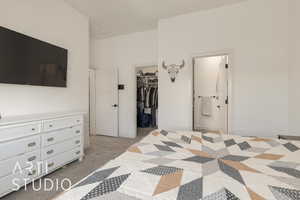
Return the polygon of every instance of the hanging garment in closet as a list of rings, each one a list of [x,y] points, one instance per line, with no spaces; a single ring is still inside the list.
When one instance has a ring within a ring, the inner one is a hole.
[[[151,92],[151,88],[146,88],[145,103],[145,107],[148,108],[150,107],[150,100]]]
[[[144,90],[146,89],[144,87],[140,87],[138,88],[137,89],[137,101],[139,102],[143,102],[144,103],[145,98],[143,97],[145,97],[144,93],[146,92]]]
[[[152,127],[156,127],[157,125],[156,121],[157,123],[157,118],[156,120],[157,116],[156,118],[157,114],[157,109],[153,109],[151,110],[151,114],[152,120],[151,118],[152,125],[151,123]]]
[[[155,106],[155,94],[157,90],[157,88],[153,87],[151,88],[150,89],[149,103],[149,107],[154,108]]]

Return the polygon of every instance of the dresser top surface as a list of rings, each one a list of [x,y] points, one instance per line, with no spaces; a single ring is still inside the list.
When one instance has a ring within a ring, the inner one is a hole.
[[[82,115],[87,114],[87,112],[81,111],[70,111],[68,112],[47,113],[35,114],[28,115],[10,116],[4,117],[1,119],[0,120],[0,126],[4,126],[21,123],[32,122],[36,121],[53,119],[63,117],[67,117],[71,116]]]

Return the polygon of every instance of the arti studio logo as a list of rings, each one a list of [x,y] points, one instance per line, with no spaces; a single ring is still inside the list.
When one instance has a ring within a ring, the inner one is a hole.
[[[13,190],[16,191],[20,189],[20,188],[24,186],[24,188],[25,192],[28,188],[27,189],[27,184],[32,183],[31,186],[32,187],[34,191],[66,191],[70,189],[72,185],[71,179],[65,178],[61,180],[57,179],[43,178],[39,178],[41,177],[49,172],[49,166],[51,166],[51,163],[50,165],[46,162],[27,162],[25,168],[21,166],[20,162],[16,162],[15,166],[12,172],[15,178],[11,181],[14,186]]]

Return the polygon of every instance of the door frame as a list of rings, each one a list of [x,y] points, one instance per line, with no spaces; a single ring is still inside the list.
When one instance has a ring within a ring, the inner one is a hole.
[[[94,67],[92,65],[89,69],[89,131],[90,135],[96,135],[96,70],[98,70]],[[91,82],[91,80],[94,84],[92,87]],[[91,94],[94,93],[94,96]]]
[[[135,77],[134,84],[134,104],[135,102],[134,110],[135,115],[137,112],[137,106],[136,108],[137,102],[136,103],[137,97],[137,72],[138,68],[156,67],[158,71],[159,66],[157,62],[151,62],[147,63],[137,64],[133,65],[134,73],[134,79]],[[136,126],[135,130],[134,137],[137,137],[137,118],[136,115],[134,120],[135,124],[135,128]],[[158,120],[158,116],[156,116],[157,118],[157,122]],[[159,76],[158,77],[159,79]],[[159,83],[159,80],[158,81]]]
[[[213,57],[220,56],[227,56],[228,58],[228,62],[227,81],[228,82],[227,87],[228,102],[227,107],[227,133],[228,135],[232,133],[233,106],[230,105],[233,105],[233,75],[232,75],[234,63],[234,54],[233,50],[230,50],[226,49],[228,50],[224,50],[209,52],[199,53],[193,54],[191,55],[192,71],[192,127],[193,131],[195,131],[194,129],[195,125],[194,112],[194,102],[195,104],[194,91],[195,88],[194,83],[194,72],[195,64],[194,60],[197,58]]]

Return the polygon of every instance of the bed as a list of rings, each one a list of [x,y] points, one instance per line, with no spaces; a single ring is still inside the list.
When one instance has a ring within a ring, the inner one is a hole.
[[[235,136],[212,133],[186,132],[174,132],[162,130],[155,130],[138,143],[134,144],[125,152],[88,176],[58,197],[57,200],[138,200],[142,199],[173,200],[234,200],[238,199],[247,200],[260,200],[264,199],[277,200],[300,200],[300,142],[265,138]]]

